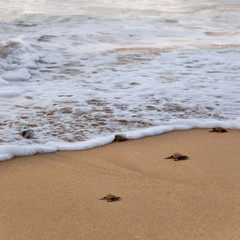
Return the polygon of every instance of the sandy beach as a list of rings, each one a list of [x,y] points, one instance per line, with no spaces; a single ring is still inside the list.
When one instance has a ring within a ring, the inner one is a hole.
[[[113,143],[102,147],[84,151],[61,151],[49,154],[40,154],[28,157],[20,157],[0,163],[0,239],[5,240],[67,240],[102,240],[133,239],[156,240],[240,240],[240,130],[230,130],[226,133],[210,133],[208,129],[196,129],[186,131],[177,131],[157,136],[117,143]],[[190,157],[187,161],[174,161],[170,159],[163,159],[175,152],[180,152]],[[120,201],[110,202],[98,200],[109,193],[122,197]]]

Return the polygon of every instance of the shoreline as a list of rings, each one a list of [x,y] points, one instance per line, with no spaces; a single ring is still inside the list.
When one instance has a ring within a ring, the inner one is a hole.
[[[40,153],[50,153],[67,150],[68,151],[82,150],[86,150],[104,146],[112,143],[114,139],[117,135],[121,135],[130,140],[134,140],[141,139],[147,137],[152,137],[175,131],[183,131],[195,129],[209,129],[209,131],[217,126],[231,130],[240,130],[240,121],[230,121],[224,122],[212,120],[213,121],[187,120],[176,120],[178,121],[169,122],[170,125],[162,125],[129,131],[123,132],[116,132],[116,133],[104,136],[100,136],[88,139],[78,142],[58,142],[58,141],[49,139],[47,142],[41,143],[41,138],[36,137],[36,138],[25,139],[24,137],[19,141],[17,141],[19,145],[11,144],[12,143],[6,144],[2,143],[0,147],[0,161],[4,161],[12,159],[15,157],[29,156]]]
[[[0,162],[1,206],[0,217],[0,233],[1,239],[22,239],[26,240],[35,239],[122,239],[172,239],[176,240],[189,239],[239,239],[240,205],[240,178],[239,174],[240,130],[231,130],[227,133],[209,133],[209,129],[194,129],[170,132],[155,136],[111,144],[87,150],[75,151],[60,151],[23,157],[17,157],[8,161]],[[175,152],[180,152],[189,156],[187,161],[176,161],[164,158]],[[108,193],[114,194],[121,197],[121,201],[115,202],[98,201]]]

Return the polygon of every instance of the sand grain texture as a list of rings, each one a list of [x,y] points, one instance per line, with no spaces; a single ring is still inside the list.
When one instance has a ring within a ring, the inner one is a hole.
[[[95,239],[115,240],[120,239],[179,240],[187,239],[220,240],[240,240],[240,131],[232,130],[224,134],[209,133],[209,129],[195,129],[187,131],[179,131],[168,133],[158,136],[120,143],[114,143],[103,147],[85,151],[61,152],[16,158],[10,161],[0,162],[0,239],[7,240],[40,240],[44,239],[59,240],[74,239],[78,240]],[[163,159],[174,152],[182,152],[190,157],[187,161],[177,161]],[[109,193],[122,197],[122,201],[110,202],[97,200]]]

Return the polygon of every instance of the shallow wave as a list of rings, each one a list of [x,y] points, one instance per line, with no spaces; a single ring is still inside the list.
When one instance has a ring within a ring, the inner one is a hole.
[[[0,126],[1,159],[8,159],[14,156],[61,149],[83,149],[111,142],[115,133],[123,132],[131,138],[153,135],[176,129],[186,129],[194,127],[210,127],[216,125],[239,129],[239,93],[240,89],[238,60],[240,51],[239,38],[239,26],[240,18],[237,10],[240,6],[232,0],[227,3],[221,0],[181,1],[166,0],[162,1],[155,0],[139,2],[122,0],[116,1],[110,6],[108,0],[78,1],[32,1],[5,1],[4,8],[0,8],[0,34],[0,98],[2,105],[0,112],[1,121]],[[26,139],[21,136],[21,131],[33,128],[36,138]]]
[[[119,132],[123,132],[156,126],[164,126],[177,119],[201,119],[205,121],[220,120],[233,121],[239,117],[239,97],[238,64],[234,61],[239,53],[236,49],[221,50],[223,49],[201,50],[163,50],[152,48],[117,49],[104,51],[100,54],[83,57],[82,61],[62,62],[47,62],[40,60],[38,63],[39,71],[32,76],[32,81],[23,87],[18,97],[18,89],[11,91],[12,102],[7,94],[1,96],[6,99],[7,104],[0,113],[2,118],[1,129],[3,133],[0,137],[2,143],[13,143],[18,142],[19,146],[29,144],[46,144],[50,141],[57,142],[79,142],[99,136],[107,136]],[[20,134],[22,130],[33,129],[36,135],[36,139],[26,140]],[[11,116],[7,113],[11,109]],[[174,59],[174,64],[170,61]]]
[[[37,68],[36,61],[39,60],[39,56],[36,51],[30,44],[23,40],[22,40],[20,36],[18,39],[14,39],[2,41],[0,43],[0,60],[1,58],[0,67],[0,77],[8,81],[25,81],[29,80],[31,76],[30,71],[31,69],[35,69]]]

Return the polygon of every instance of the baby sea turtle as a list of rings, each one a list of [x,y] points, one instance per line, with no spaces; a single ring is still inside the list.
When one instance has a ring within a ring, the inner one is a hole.
[[[188,158],[188,156],[178,153],[174,153],[174,154],[170,156],[165,158],[166,159],[173,159],[175,161],[183,160],[187,160]]]
[[[220,133],[229,132],[227,130],[221,127],[215,127],[217,128],[213,128],[210,132],[216,132]]]
[[[122,200],[121,199],[121,197],[113,195],[114,194],[107,194],[107,195],[100,199],[98,200],[105,200],[109,202],[116,201]]]
[[[129,140],[125,137],[126,136],[121,135],[115,135],[115,137],[113,141],[114,142],[121,142]]]
[[[34,131],[30,129],[28,130],[26,130],[21,133],[22,136],[27,139],[34,137]]]

